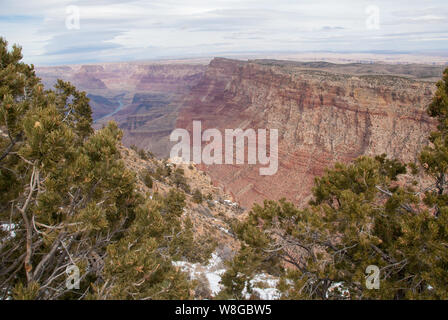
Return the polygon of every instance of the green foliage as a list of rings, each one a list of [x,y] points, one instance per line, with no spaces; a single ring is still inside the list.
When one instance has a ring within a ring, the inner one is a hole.
[[[198,204],[202,203],[203,201],[203,197],[201,191],[199,189],[195,189],[194,193],[193,191],[193,197],[192,195],[193,201],[194,202]]]
[[[174,191],[151,204],[145,203],[143,195],[136,192],[136,175],[126,168],[119,151],[122,133],[113,121],[96,133],[92,128],[91,110],[85,93],[78,91],[69,83],[58,80],[54,89],[46,90],[35,75],[33,67],[20,62],[22,57],[18,46],[8,51],[6,41],[0,38],[0,222],[9,226],[7,231],[2,230],[0,252],[0,296],[4,298],[29,299],[77,299],[81,298],[120,299],[150,298],[154,299],[189,298],[191,285],[184,274],[171,266],[172,255],[182,252],[182,243],[176,239],[183,234],[181,218],[186,195]],[[80,290],[68,290],[65,285],[66,267],[75,263],[80,269]]]
[[[187,193],[190,193],[190,188],[184,175],[184,170],[180,168],[177,168],[174,172],[172,179],[172,183],[178,188],[182,189],[183,190]]]
[[[135,145],[131,145],[130,148],[131,149],[135,151],[139,156],[142,160],[149,160],[149,159],[154,157],[154,156],[151,152],[147,151],[144,150],[139,148]]]
[[[146,152],[142,149],[138,151],[138,154],[142,160],[148,160],[149,158]]]
[[[172,175],[172,171],[171,167],[168,163],[164,161],[161,165],[157,165],[157,167],[154,173],[153,174],[153,178],[159,181],[165,181],[165,179],[170,177]]]
[[[38,283],[34,282],[33,282],[26,286],[22,283],[18,283],[14,289],[13,290],[13,299],[16,300],[33,300],[37,298],[40,287]]]
[[[431,133],[429,140],[432,144],[424,149],[420,155],[420,161],[424,170],[435,182],[435,188],[428,190],[426,193],[425,203],[429,206],[435,206],[437,215],[441,214],[445,207],[448,201],[448,196],[445,191],[447,182],[446,175],[448,168],[448,82],[448,67],[443,74],[443,79],[437,83],[437,90],[428,110],[429,115],[438,119],[438,131]]]
[[[244,288],[249,294],[253,291],[250,282],[252,276],[256,274],[256,272],[261,270],[260,265],[263,259],[261,255],[255,251],[257,250],[249,246],[245,246],[243,245],[238,254],[228,264],[226,271],[222,277],[221,284],[225,287],[219,294],[217,298],[220,299],[235,299],[240,300],[244,299],[243,294]]]
[[[182,215],[185,204],[185,198],[186,200],[185,194],[181,191],[176,190],[174,189],[170,189],[169,193],[167,195],[163,200],[164,205],[162,209],[162,214],[165,214],[170,217],[172,216],[179,217]]]
[[[300,210],[283,200],[279,202],[266,201],[263,207],[255,206],[246,222],[235,227],[238,237],[256,253],[255,261],[263,261],[257,268],[272,274],[279,271],[284,281],[282,287],[284,298],[316,298],[320,299],[349,297],[353,299],[368,298],[396,299],[411,298],[445,298],[448,282],[439,277],[446,272],[447,256],[441,243],[446,243],[446,216],[437,218],[424,209],[417,213],[414,208],[419,200],[409,189],[390,184],[397,178],[394,170],[383,170],[384,159],[361,157],[351,165],[338,164],[324,176],[316,180],[314,191],[315,199],[310,207]],[[379,290],[368,290],[365,285],[365,268],[370,265],[377,265],[382,271],[381,286]],[[337,283],[342,284],[344,290],[329,294],[329,290]],[[252,275],[245,270],[238,269],[232,274]],[[282,271],[281,266],[288,266],[290,270]],[[232,286],[226,285],[226,290],[234,290]],[[288,286],[284,283],[294,283]]]
[[[144,184],[149,188],[151,189],[153,186],[152,174],[151,174],[150,170],[146,169],[141,174],[142,179]]]
[[[189,299],[192,287],[185,274],[179,271],[172,265],[170,253],[177,251],[182,248],[182,243],[177,242],[178,232],[182,233],[180,226],[180,220],[173,217],[169,221],[164,219],[160,212],[163,205],[157,201],[149,201],[137,210],[135,222],[126,232],[125,236],[117,243],[108,246],[108,252],[105,269],[105,277],[115,279],[115,284],[106,290],[97,290],[97,298],[105,297],[115,299]]]

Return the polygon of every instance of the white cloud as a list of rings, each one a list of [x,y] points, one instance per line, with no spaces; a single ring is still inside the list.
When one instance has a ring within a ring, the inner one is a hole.
[[[430,15],[425,15],[423,16],[413,17],[409,18],[410,20],[415,21],[442,21],[446,18],[440,16]]]
[[[20,0],[12,1],[0,0],[0,35],[6,37],[10,43],[18,43],[23,46],[26,61],[38,64],[54,64],[75,62],[147,59],[162,57],[181,57],[193,55],[211,55],[234,52],[313,51],[321,50],[332,51],[361,51],[384,50],[393,51],[448,50],[448,44],[442,42],[448,32],[448,7],[445,0],[434,0],[424,1],[350,0],[333,1],[329,0],[300,1],[288,0],[193,0],[189,1],[177,0],[152,1],[134,0],[46,0],[32,1]],[[80,8],[81,30],[66,30],[65,25],[66,13],[65,8],[69,5],[76,5]],[[367,18],[365,10],[369,5],[376,5],[380,10],[381,30],[367,30],[365,22]]]

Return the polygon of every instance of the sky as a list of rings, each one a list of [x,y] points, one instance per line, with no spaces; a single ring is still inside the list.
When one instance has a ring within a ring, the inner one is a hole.
[[[308,1],[294,0],[187,0],[140,1],[98,0],[0,0],[0,33],[9,43],[22,45],[25,62],[37,65],[53,65],[83,63],[205,57],[230,54],[310,52],[426,53],[448,55],[448,0],[371,0],[314,0]]]

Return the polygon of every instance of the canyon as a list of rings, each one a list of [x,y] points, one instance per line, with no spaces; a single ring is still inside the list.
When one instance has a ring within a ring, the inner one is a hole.
[[[168,157],[171,146],[169,135],[176,128],[184,128],[191,132],[194,119],[201,121],[203,129],[214,128],[219,130],[232,129],[277,129],[279,134],[278,172],[271,176],[260,176],[259,165],[238,164],[208,165],[201,164],[198,168],[209,173],[214,185],[221,188],[243,207],[250,208],[253,203],[260,203],[265,199],[285,198],[301,206],[308,202],[315,177],[321,175],[337,161],[348,162],[362,155],[384,154],[408,162],[415,161],[418,153],[428,142],[426,137],[435,127],[435,123],[425,112],[435,90],[435,80],[441,77],[443,65],[401,64],[336,64],[325,62],[302,62],[267,60],[249,60],[245,61],[216,58],[209,63],[202,61],[182,61],[158,63],[127,63],[37,68],[37,74],[49,88],[58,77],[70,81],[87,92],[92,104],[95,126],[99,128],[111,119],[117,121],[124,132],[124,145],[135,145],[150,151],[159,157]]]
[[[42,67],[36,68],[37,74],[47,88],[51,88],[58,79],[69,81],[79,89],[87,92],[93,111],[94,127],[98,129],[111,120],[115,120],[124,131],[123,143],[129,146],[133,145],[149,150],[161,157],[169,154],[169,136],[175,125],[176,118],[184,96],[188,95],[190,90],[200,79],[207,66],[206,62],[200,61],[179,62],[172,61],[168,63],[113,63],[93,65],[75,65],[59,67]]]

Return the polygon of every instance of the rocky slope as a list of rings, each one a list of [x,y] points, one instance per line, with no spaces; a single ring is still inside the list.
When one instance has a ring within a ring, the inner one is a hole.
[[[325,168],[337,161],[349,161],[361,155],[387,154],[405,161],[413,161],[419,151],[427,142],[426,138],[435,124],[424,112],[434,92],[434,83],[415,80],[401,76],[383,75],[364,75],[354,70],[351,74],[328,72],[302,65],[255,62],[245,62],[223,59],[214,59],[204,75],[188,96],[177,120],[177,127],[191,129],[193,120],[202,120],[203,131],[207,128],[229,129],[234,128],[270,128],[279,130],[279,170],[274,176],[259,176],[258,166],[240,165],[221,165],[203,166],[216,184],[221,186],[244,206],[249,206],[254,202],[260,202],[264,199],[278,199],[284,197],[303,205],[309,198],[314,178],[323,173]]]
[[[156,172],[158,168],[169,166],[173,171],[177,168],[182,168],[186,181],[192,192],[186,192],[186,204],[183,217],[191,219],[197,236],[206,236],[211,241],[215,241],[217,245],[217,252],[228,252],[230,256],[238,248],[239,244],[231,230],[231,223],[244,217],[244,212],[237,204],[230,201],[231,196],[227,194],[220,188],[212,185],[210,177],[204,172],[192,165],[175,165],[168,161],[164,161],[154,158],[144,159],[134,150],[121,146],[120,151],[126,167],[135,173],[137,177],[137,190],[151,199],[155,192],[161,195],[166,195],[170,189],[176,188],[174,184],[169,177],[162,177],[158,180],[153,180],[153,185],[150,189],[144,182],[143,173],[146,169],[152,172]],[[193,201],[192,191],[197,189],[204,195],[204,200],[199,204]],[[222,259],[230,258],[222,256]]]

